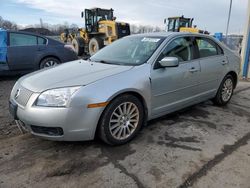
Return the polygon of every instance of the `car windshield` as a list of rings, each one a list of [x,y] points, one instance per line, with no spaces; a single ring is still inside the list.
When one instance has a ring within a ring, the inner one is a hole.
[[[157,49],[164,39],[163,37],[151,37],[135,36],[131,36],[133,37],[128,37],[120,39],[116,41],[110,45],[97,52],[95,55],[94,55],[89,59],[92,61],[103,63],[113,64],[124,65],[140,65],[146,62],[152,55],[156,49]]]

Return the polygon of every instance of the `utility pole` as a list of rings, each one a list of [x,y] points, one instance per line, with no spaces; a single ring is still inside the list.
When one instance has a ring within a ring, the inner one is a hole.
[[[40,20],[40,27],[43,28],[43,21],[41,17]]]
[[[229,26],[231,14],[232,4],[232,0],[230,0],[230,4],[228,16],[227,26],[226,31],[226,41],[227,43],[227,38],[228,34]]]
[[[245,27],[243,39],[242,46],[242,50],[241,54],[242,58],[241,67],[241,72],[244,80],[245,79],[250,78],[249,64],[250,48],[250,0],[248,0],[248,6],[246,22]]]

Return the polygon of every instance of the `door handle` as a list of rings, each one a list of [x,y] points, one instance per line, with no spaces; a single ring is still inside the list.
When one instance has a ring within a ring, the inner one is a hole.
[[[193,73],[198,71],[199,70],[194,67],[193,67],[189,69],[189,72]]]
[[[224,60],[220,63],[223,65],[229,64],[228,63],[228,61],[226,60]]]

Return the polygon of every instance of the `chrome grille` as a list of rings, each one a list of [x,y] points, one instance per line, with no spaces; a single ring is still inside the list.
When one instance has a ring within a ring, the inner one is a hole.
[[[14,96],[13,96],[15,100],[18,104],[22,106],[26,106],[26,103],[27,105],[29,99],[33,93],[33,92],[19,85],[20,86],[15,87]]]

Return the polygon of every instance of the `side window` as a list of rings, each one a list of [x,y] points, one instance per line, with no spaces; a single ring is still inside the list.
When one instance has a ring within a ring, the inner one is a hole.
[[[169,21],[168,28],[169,31],[173,31],[174,30],[173,26],[174,28],[174,19],[170,19]]]
[[[10,46],[28,46],[37,45],[37,40],[36,36],[29,35],[16,33],[10,33]]]
[[[188,61],[192,60],[193,58],[192,42],[190,38],[188,37],[184,37],[186,38],[178,38],[174,40],[170,43],[167,46],[164,50],[159,59],[160,60],[164,58],[165,57],[174,57],[178,58],[179,62]]]
[[[175,22],[175,30],[173,31],[179,31],[179,20],[178,18]]]
[[[198,48],[200,56],[200,58],[202,58],[212,56],[223,54],[223,51],[222,50],[216,43],[209,39],[203,38],[197,38],[196,41]]]
[[[39,45],[45,45],[46,43],[46,39],[39,37],[37,37],[38,46]]]
[[[224,54],[223,50],[222,49],[218,44],[217,47],[217,51],[218,55]]]

